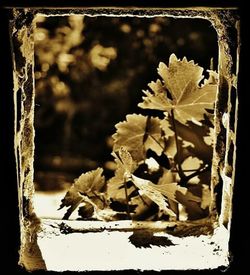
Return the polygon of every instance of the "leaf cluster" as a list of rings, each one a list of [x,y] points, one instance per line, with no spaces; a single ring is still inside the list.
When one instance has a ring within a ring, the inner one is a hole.
[[[138,106],[146,111],[142,114],[128,114],[125,120],[115,125],[116,131],[113,137],[114,144],[112,153],[116,167],[113,178],[104,179],[102,168],[83,174],[76,180],[62,201],[61,207],[69,207],[64,218],[68,218],[77,207],[82,204],[79,213],[83,218],[92,218],[100,220],[113,220],[123,218],[156,220],[160,219],[171,220],[198,219],[208,215],[209,207],[211,203],[210,178],[210,171],[212,158],[213,134],[213,117],[212,113],[216,98],[218,77],[215,71],[208,71],[209,75],[208,79],[204,79],[203,69],[192,61],[188,61],[185,57],[180,61],[173,53],[169,59],[169,64],[160,63],[158,69],[159,79],[148,84],[149,90],[143,91],[144,95]],[[162,112],[162,117],[153,116],[151,110],[156,110]]]

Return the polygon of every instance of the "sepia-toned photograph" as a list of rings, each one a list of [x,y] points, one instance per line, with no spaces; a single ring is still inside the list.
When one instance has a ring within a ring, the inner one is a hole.
[[[35,34],[35,113],[34,117],[35,137],[35,154],[34,165],[35,199],[36,212],[40,217],[107,221],[127,219],[146,221],[171,220],[197,220],[208,216],[212,196],[210,187],[214,137],[214,111],[218,82],[218,75],[216,70],[218,63],[218,47],[216,31],[209,21],[202,19],[179,19],[167,17],[140,18],[134,17],[92,17],[77,15],[58,17],[37,17]]]
[[[186,8],[96,8],[63,9],[55,8],[16,8],[11,10],[10,33],[13,73],[14,153],[17,177],[19,224],[20,228],[19,265],[27,271],[43,270],[60,272],[67,271],[116,271],[127,270],[142,271],[227,269],[231,262],[230,237],[233,208],[233,191],[236,174],[236,143],[238,115],[239,32],[239,17],[237,8],[210,8],[206,7]]]

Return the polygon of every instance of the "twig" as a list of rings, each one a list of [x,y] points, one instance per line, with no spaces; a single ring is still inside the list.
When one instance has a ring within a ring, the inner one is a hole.
[[[154,140],[163,150],[165,149],[155,138],[155,137],[149,134],[147,135]]]
[[[195,172],[198,170],[196,169],[183,169],[184,174],[185,173],[190,172]],[[174,172],[178,172],[178,170],[173,169],[170,171]]]
[[[206,165],[204,166],[198,170],[188,176],[186,176],[186,181],[187,181],[198,175],[199,175],[209,170],[210,169],[210,165]]]
[[[102,197],[99,195],[94,191],[91,192],[95,195],[95,197],[98,199],[105,205],[106,203],[104,198],[100,198]]]
[[[144,200],[142,196],[138,193],[139,197],[143,203],[144,204],[148,207],[149,207],[149,204]]]
[[[186,186],[189,180],[209,170],[210,169],[210,165],[207,165],[207,164],[201,168],[198,170],[197,170],[193,173],[180,180],[179,184],[181,185],[179,186]]]
[[[173,136],[175,136],[176,150],[177,150],[176,155],[178,167],[178,173],[181,179],[181,180],[186,178],[186,177],[183,171],[181,166],[180,155],[180,150],[178,140],[178,135],[175,122],[174,113],[173,108],[171,111],[171,117],[174,131],[175,135]]]
[[[127,189],[127,182],[124,182],[125,191],[126,203],[126,210],[128,218],[129,219],[131,219],[130,211],[129,206],[128,192]]]
[[[148,130],[149,124],[151,117],[152,116],[148,116],[147,119],[145,131],[145,133],[143,137],[143,143],[145,143],[146,139],[149,137],[153,139],[154,141],[155,142],[160,146],[164,153],[165,149],[165,146],[162,146],[155,138],[155,137],[150,134]]]

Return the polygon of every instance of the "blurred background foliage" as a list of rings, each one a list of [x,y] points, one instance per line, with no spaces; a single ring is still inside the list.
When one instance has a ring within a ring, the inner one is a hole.
[[[75,15],[71,16],[43,17],[39,15],[36,20],[37,27],[35,34],[35,85],[36,89],[35,122],[35,181],[37,190],[55,190],[67,188],[81,173],[101,166],[105,168],[105,176],[111,176],[114,166],[110,154],[112,150],[112,141],[111,136],[115,131],[114,124],[124,120],[127,113],[139,113],[137,105],[141,100],[142,94],[142,89],[146,89],[149,82],[157,79],[157,65],[162,61],[167,63],[170,55],[174,52],[179,59],[185,56],[190,60],[192,59],[207,70],[211,67],[211,58],[213,58],[213,67],[217,69],[218,49],[216,32],[209,21],[201,19],[177,19],[166,17],[145,18],[117,17],[91,17]]]

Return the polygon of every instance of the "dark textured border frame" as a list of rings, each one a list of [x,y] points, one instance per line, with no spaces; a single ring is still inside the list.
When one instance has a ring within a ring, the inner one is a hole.
[[[29,270],[46,269],[46,265],[44,261],[38,245],[38,238],[43,238],[49,233],[53,235],[78,232],[90,232],[119,231],[126,232],[145,228],[163,232],[185,238],[185,236],[198,236],[203,234],[218,237],[216,232],[223,231],[225,243],[220,248],[224,258],[223,264],[228,265],[228,244],[231,221],[233,188],[235,173],[237,116],[238,110],[237,87],[237,79],[239,67],[239,21],[237,9],[232,8],[198,8],[152,8],[148,9],[138,8],[111,8],[37,9],[14,9],[11,26],[14,72],[15,128],[15,152],[18,180],[20,221],[21,233],[20,264],[24,266]],[[48,16],[60,16],[72,14],[84,14],[90,16],[135,16],[140,17],[169,16],[179,18],[200,18],[209,20],[217,32],[219,49],[219,89],[215,112],[215,121],[216,143],[214,149],[211,189],[213,190],[217,184],[222,184],[222,201],[220,213],[216,214],[215,207],[215,197],[211,205],[209,218],[194,222],[179,222],[175,223],[165,222],[160,223],[141,222],[126,222],[102,223],[96,222],[86,223],[78,221],[74,222],[66,221],[39,220],[34,213],[32,200],[34,191],[33,179],[34,129],[33,123],[34,117],[34,45],[33,34],[35,26],[34,19],[37,14]],[[84,262],[79,270],[85,270]],[[168,270],[171,266],[163,267]]]

